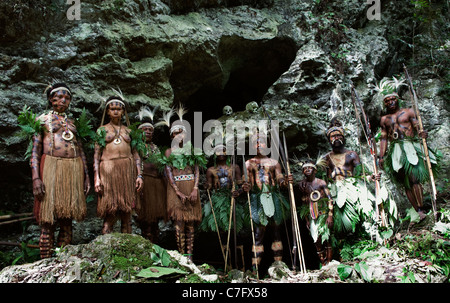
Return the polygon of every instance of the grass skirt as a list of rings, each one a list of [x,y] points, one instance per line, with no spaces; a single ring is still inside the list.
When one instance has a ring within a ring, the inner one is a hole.
[[[197,199],[195,202],[187,201],[183,204],[179,198],[176,194],[172,186],[168,185],[167,188],[167,210],[169,218],[175,221],[196,222],[200,222],[202,218],[202,213],[200,199],[200,193],[198,193]],[[188,180],[186,181],[177,181],[176,184],[181,192],[187,196],[189,196],[193,189],[195,182],[194,180]]]
[[[425,156],[422,150],[421,144],[417,138],[407,138],[402,140],[394,140],[390,143],[384,163],[384,168],[386,172],[397,184],[401,184],[408,189],[411,187],[410,180],[410,175],[421,184],[428,182],[430,177],[425,158]],[[429,155],[432,166],[433,175],[438,174],[440,155],[431,149],[429,148]]]
[[[43,167],[41,175],[45,188],[45,194],[43,200],[39,202],[35,207],[36,218],[39,224],[47,223],[52,224],[56,223],[56,219],[73,219],[80,221],[84,219],[87,211],[84,190],[84,169],[81,157],[73,158],[63,158],[47,155],[43,155],[41,161],[41,167]]]
[[[140,209],[136,211],[138,215],[137,220],[139,222],[148,222],[146,223],[156,222],[160,219],[167,220],[167,201],[166,197],[167,191],[165,182],[163,178],[148,175],[144,175],[144,186],[141,198]]]
[[[213,206],[212,210],[209,201],[205,203],[202,209],[203,213],[202,221],[200,225],[200,229],[206,231],[216,231],[216,221],[220,231],[228,231],[232,195],[230,188],[223,188],[215,191],[211,191],[211,202]],[[246,192],[235,199],[236,211],[236,232],[238,232],[244,227],[250,225],[250,218]],[[234,224],[230,227],[233,228]]]
[[[139,205],[136,205],[137,201],[136,182],[137,175],[135,163],[134,159],[131,157],[126,158],[121,158],[103,161],[100,162],[100,176],[103,186],[103,195],[98,195],[97,210],[97,216],[104,218],[108,215],[114,215],[118,212],[131,213],[134,208],[139,209]]]

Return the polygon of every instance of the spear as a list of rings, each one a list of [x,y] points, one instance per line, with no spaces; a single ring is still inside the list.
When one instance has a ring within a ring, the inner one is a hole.
[[[228,233],[227,242],[227,246],[225,260],[225,273],[227,268],[228,263],[227,262],[230,243],[231,223],[233,219],[234,221],[234,231],[235,251],[235,260],[237,255],[236,246],[236,231],[235,210],[235,200],[233,196],[232,194],[231,201],[229,219]],[[234,167],[235,157],[233,154],[231,166],[232,168],[232,193],[235,187],[235,174]]]
[[[287,151],[286,144],[284,144],[284,149],[282,144],[280,144],[280,139],[278,133],[279,132],[273,132],[272,144],[277,144],[279,148],[279,153],[281,157],[281,164],[285,172],[289,171],[288,170],[287,165],[288,158],[287,160]],[[298,221],[296,224],[294,221],[294,217],[291,222],[292,223],[293,241],[293,248],[291,254],[291,259],[293,254],[293,267],[295,270],[296,264],[296,260],[297,252],[300,253],[300,252],[297,248],[298,243],[296,235],[296,230],[298,230]],[[265,114],[271,123],[271,121],[272,121],[270,116],[266,110],[263,104],[261,104],[261,108],[262,107]],[[290,174],[289,172],[288,175]]]
[[[251,229],[252,235],[253,247],[255,262],[257,278],[259,281],[259,275],[257,259],[256,252],[256,244],[254,231],[251,206],[250,195],[248,191],[247,194],[248,202],[250,219]],[[248,182],[248,178],[247,169],[246,167],[244,155],[242,155],[243,165],[244,177],[244,181],[247,182]]]
[[[432,192],[431,199],[432,197],[432,204],[435,220],[437,219],[436,198],[437,192],[435,184],[434,177],[432,170],[427,143],[426,138],[422,138],[422,142],[423,150],[425,155],[429,173]],[[419,132],[423,132],[423,126],[417,102],[417,96],[415,91],[413,87],[413,84],[405,64],[403,64],[404,69],[408,83],[408,86],[411,97],[413,108],[415,112],[419,125]]]
[[[293,184],[290,182],[288,182],[291,208],[292,215],[292,219],[294,227],[294,241],[298,244],[300,249],[298,250],[300,265],[299,267],[301,272],[306,275],[306,268],[303,251],[300,231],[299,228],[298,219],[296,209],[295,197],[294,195]],[[291,175],[289,161],[287,150],[285,134],[283,132],[283,140],[285,155],[284,153],[284,158],[286,167],[286,171],[289,177],[290,173]]]
[[[218,236],[220,246],[221,250],[225,262],[226,264],[226,257],[225,255],[223,246],[222,241],[220,235],[219,229],[216,218],[212,202],[209,190],[209,188],[207,188],[207,192],[209,200],[211,206],[211,210],[213,215],[216,228],[216,229]]]
[[[356,102],[358,102],[359,107],[364,120],[363,131],[369,147],[372,158],[373,170],[375,175],[378,175],[377,158],[377,152],[375,140],[371,130],[370,123],[363,108],[362,103],[357,93],[355,88],[351,82],[352,100],[355,110],[355,114],[362,126],[362,123]],[[383,227],[387,225],[386,224],[384,210],[380,195],[380,182],[375,178],[375,192],[376,204],[375,209],[377,218],[381,218],[381,223]]]

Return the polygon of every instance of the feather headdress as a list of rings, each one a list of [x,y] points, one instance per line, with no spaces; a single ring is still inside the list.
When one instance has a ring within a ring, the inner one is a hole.
[[[312,160],[308,154],[308,159],[304,160],[300,160],[296,157],[294,157],[293,161],[296,165],[300,166],[302,170],[307,167],[312,167],[317,170],[319,169],[321,170],[325,170],[327,166],[325,158],[322,154],[319,154],[316,159],[316,161]]]
[[[72,91],[69,88],[64,82],[58,79],[52,78],[52,83],[46,84],[42,84],[47,86],[45,88],[43,93],[48,101],[47,106],[51,104],[49,99],[52,95],[58,91],[62,90],[65,91],[72,97],[73,95]]]
[[[128,114],[126,108],[125,98],[120,88],[117,89],[111,88],[114,94],[111,97],[107,98],[102,97],[97,94],[97,95],[100,100],[100,105],[97,111],[103,108],[103,113],[101,122],[101,126],[103,126],[105,116],[108,105],[114,102],[118,102],[119,103],[123,106],[126,119],[127,127],[131,126],[130,125]],[[118,97],[119,98],[114,98],[114,97]]]
[[[344,135],[344,128],[342,122],[335,117],[330,121],[330,123],[327,130],[326,131],[326,135],[328,139],[333,132],[339,132],[343,137]]]
[[[186,131],[186,127],[183,124],[183,116],[187,113],[187,109],[182,106],[182,104],[179,104],[178,108],[175,111],[181,123],[179,125],[178,123],[174,125],[171,126],[169,132],[171,134],[176,131],[181,130]]]
[[[139,120],[143,123],[141,124],[140,124],[138,128],[140,129],[147,126],[154,128],[154,124],[153,126],[155,114],[159,106],[154,107],[152,111],[148,106],[142,106],[138,113]],[[144,121],[145,119],[149,119],[150,121],[151,122]]]
[[[154,125],[155,127],[166,126],[169,128],[170,128],[170,121],[174,113],[174,111],[175,110],[171,109],[162,114],[162,116],[158,122]]]
[[[405,84],[405,79],[400,79],[402,78],[397,79],[395,76],[391,78],[393,79],[384,78],[376,85],[374,89],[377,93],[376,96],[379,100],[380,102],[384,100],[386,98],[390,96],[395,96],[399,99],[399,91],[402,85],[403,86],[407,86],[406,82]]]

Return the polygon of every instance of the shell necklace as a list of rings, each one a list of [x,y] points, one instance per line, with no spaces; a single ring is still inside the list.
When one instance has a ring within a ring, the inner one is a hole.
[[[113,142],[117,145],[121,143],[122,141],[120,137],[120,132],[122,124],[121,123],[117,132],[116,128],[113,125],[112,123],[111,125],[113,128],[115,132],[115,138]]]
[[[70,129],[68,127],[67,118],[67,114],[65,113],[58,113],[54,111],[51,111],[51,112],[56,119],[61,125],[64,129],[63,134],[62,132],[62,137],[64,140],[69,142],[73,140],[74,136],[74,135]],[[64,117],[62,118],[64,119],[60,119],[60,116]]]

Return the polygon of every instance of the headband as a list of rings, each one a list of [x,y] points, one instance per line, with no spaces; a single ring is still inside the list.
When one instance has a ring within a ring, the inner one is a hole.
[[[125,103],[122,101],[118,99],[113,99],[109,101],[108,101],[105,106],[105,108],[110,104],[114,102],[118,102],[119,103],[125,107]]]
[[[339,132],[342,135],[344,135],[344,131],[343,128],[335,126],[334,126],[330,128],[329,128],[326,133],[327,137],[329,137],[331,133],[335,132]]]
[[[383,100],[387,99],[386,98],[394,96],[394,97],[399,98],[398,94],[396,93],[390,93],[392,94],[388,94],[383,97]]]
[[[182,130],[185,132],[187,131],[185,127],[186,126],[180,125],[176,125],[171,127],[169,133],[170,131],[170,135],[171,134],[176,131],[181,129]]]
[[[49,96],[50,96],[54,93],[58,91],[64,90],[68,92],[70,96],[71,94],[72,96],[71,90],[66,87],[61,86],[61,87],[54,88],[54,89],[50,91]]]
[[[154,127],[151,123],[147,122],[145,123],[144,123],[140,125],[139,125],[138,129],[140,129],[144,127],[149,127],[154,128]]]
[[[220,151],[222,152],[224,148],[226,151],[226,146],[222,144],[217,145],[214,149],[214,153],[215,152],[219,149],[222,149]]]
[[[306,163],[302,165],[302,170],[307,167],[311,167],[317,170],[317,169],[316,165],[315,165],[311,163]]]

